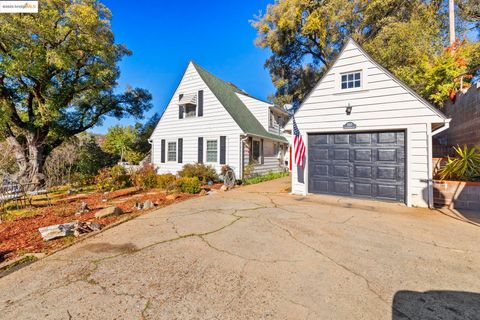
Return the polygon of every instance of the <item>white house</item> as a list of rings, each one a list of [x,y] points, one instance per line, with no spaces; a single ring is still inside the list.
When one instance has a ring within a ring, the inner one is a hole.
[[[295,115],[295,119],[307,149],[306,164],[303,171],[294,165],[292,179],[292,194],[332,194],[402,202],[409,206],[427,207],[433,204],[432,177],[432,136],[448,128],[449,120],[439,111],[376,62],[351,38],[344,47],[334,63],[300,106]],[[293,121],[291,119],[286,127],[291,133]]]
[[[229,165],[234,171],[237,178],[243,178],[245,171],[256,174],[286,170],[285,157],[288,147],[288,141],[280,130],[288,119],[287,113],[280,108],[249,95],[232,84],[221,80],[194,63],[190,61],[182,79],[151,137],[152,151],[152,162],[157,168],[158,173],[176,173],[187,163],[203,163],[213,166],[219,173],[223,165]]]

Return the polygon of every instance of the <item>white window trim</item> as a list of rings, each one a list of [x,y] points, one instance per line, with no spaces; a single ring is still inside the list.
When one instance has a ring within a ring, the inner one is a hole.
[[[176,163],[178,160],[178,141],[176,140],[167,140],[166,143],[166,162],[169,163]],[[175,160],[169,160],[169,154],[168,145],[171,143],[175,143]]]
[[[335,93],[333,94],[346,94],[354,92],[357,92],[368,91],[367,74],[367,70],[366,68],[363,68],[359,69],[351,69],[353,70],[344,69],[335,73]],[[342,75],[353,73],[358,73],[359,71],[361,75],[360,78],[360,87],[354,88],[350,88],[342,89],[341,85],[342,83]]]
[[[204,138],[204,155],[205,163],[208,164],[217,164],[221,161],[219,161],[220,155],[220,145],[219,141],[220,141],[219,137],[206,137],[208,138]],[[208,156],[207,158],[208,153],[207,146],[208,146],[207,142],[210,141],[216,141],[217,143],[217,154],[216,161],[214,162],[208,161]]]

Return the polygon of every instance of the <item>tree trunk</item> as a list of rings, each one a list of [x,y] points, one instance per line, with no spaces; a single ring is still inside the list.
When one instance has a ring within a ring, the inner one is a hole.
[[[25,135],[24,143],[19,142],[17,138],[13,137],[8,137],[7,142],[13,149],[14,154],[19,171],[14,177],[18,182],[25,183],[43,184],[45,180],[44,169],[45,157],[43,145],[44,141],[36,134],[29,133]]]

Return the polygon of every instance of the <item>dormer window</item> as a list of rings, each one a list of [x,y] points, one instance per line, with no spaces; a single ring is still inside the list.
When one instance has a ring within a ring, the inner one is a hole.
[[[192,93],[194,94],[186,94],[181,96],[179,103],[180,107],[183,108],[185,118],[197,117],[197,93]]]
[[[355,71],[357,72],[353,72],[345,73],[341,74],[341,88],[342,90],[347,89],[361,88],[361,72],[359,71]]]

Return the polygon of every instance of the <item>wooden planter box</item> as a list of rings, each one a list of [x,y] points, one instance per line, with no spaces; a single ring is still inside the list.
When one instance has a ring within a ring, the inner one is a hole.
[[[460,209],[476,210],[480,212],[480,182],[445,181],[434,180],[433,186],[434,190],[434,204],[438,207],[443,207],[447,206],[451,208]]]

